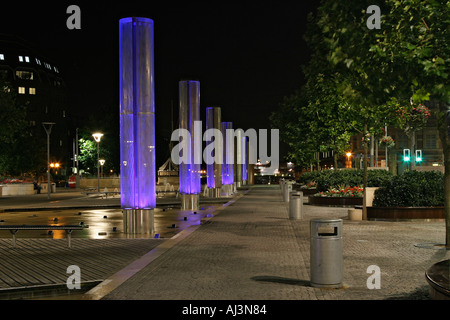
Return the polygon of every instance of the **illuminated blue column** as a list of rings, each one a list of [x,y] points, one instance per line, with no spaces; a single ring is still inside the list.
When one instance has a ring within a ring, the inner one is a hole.
[[[222,157],[223,138],[221,130],[221,107],[210,107],[206,109],[206,129],[208,134],[210,129],[217,130],[220,135],[222,139],[218,140],[218,137],[214,137],[214,141],[209,140],[207,143],[207,150],[209,150],[212,144],[214,152],[214,163],[207,164],[207,186],[209,190],[209,197],[219,198],[220,194],[222,185],[222,161],[216,161],[217,159],[216,155],[220,155]]]
[[[124,233],[154,233],[154,214],[153,210],[156,206],[155,133],[154,65],[154,49],[153,20],[145,18],[132,17],[119,20],[119,35],[120,101],[120,127],[121,177],[121,205],[124,215]]]
[[[234,186],[237,187],[241,187],[242,183],[242,140],[243,136],[242,135],[242,131],[238,130],[237,130],[235,134],[236,138],[236,142],[234,147],[235,153],[235,168],[234,166],[235,181]]]
[[[179,165],[179,179],[181,199],[181,210],[197,210],[199,207],[199,196],[201,192],[201,164],[202,154],[201,156],[202,145],[201,128],[196,127],[194,123],[200,121],[200,81],[179,81],[179,129],[186,129],[190,134],[190,141],[187,141],[187,148],[183,149],[183,152],[189,152],[188,156],[183,154],[183,158],[188,160],[186,164],[184,161]]]
[[[233,193],[234,189],[234,146],[233,139],[234,139],[233,135],[227,135],[227,129],[233,129],[232,122],[221,122],[221,129],[223,136],[223,155],[224,159],[222,167],[222,177],[223,193],[225,196],[229,196]]]
[[[248,175],[248,157],[247,159],[248,151],[248,143],[247,138],[248,137],[244,136],[242,138],[242,185],[247,185]]]

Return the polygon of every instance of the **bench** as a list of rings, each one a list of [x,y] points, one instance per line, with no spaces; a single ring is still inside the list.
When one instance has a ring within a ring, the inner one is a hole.
[[[65,230],[67,235],[68,243],[68,247],[71,248],[71,234],[73,230],[82,230],[89,227],[87,225],[83,225],[61,225],[60,226],[54,225],[0,225],[0,230],[8,230],[12,233],[13,237],[12,245],[14,249],[16,246],[16,235],[19,230]]]
[[[440,300],[450,300],[450,276],[449,272],[450,266],[450,259],[435,264],[428,269],[425,274],[426,275],[426,279],[429,285],[430,294],[433,299]]]

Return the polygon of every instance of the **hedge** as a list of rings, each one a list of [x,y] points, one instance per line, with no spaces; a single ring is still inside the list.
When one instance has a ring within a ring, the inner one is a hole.
[[[389,180],[384,182],[380,189],[376,190],[373,206],[382,207],[427,207],[444,206],[444,176],[441,172],[435,171],[423,172],[412,170],[410,171],[405,171],[403,174],[393,177]]]

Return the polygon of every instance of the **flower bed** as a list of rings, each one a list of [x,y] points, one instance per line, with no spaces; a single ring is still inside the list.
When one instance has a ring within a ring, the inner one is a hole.
[[[309,204],[322,206],[334,206],[351,207],[364,204],[363,203],[363,198],[361,197],[329,197],[319,196],[313,195],[315,196],[309,196],[308,201]]]
[[[357,186],[353,187],[348,186],[344,188],[335,189],[337,188],[330,188],[328,191],[316,193],[315,196],[322,197],[363,197],[363,188]]]
[[[314,196],[309,196],[309,204],[317,205],[334,206],[348,206],[363,205],[363,189],[359,187],[348,187],[336,189],[331,187],[328,191],[316,193]]]

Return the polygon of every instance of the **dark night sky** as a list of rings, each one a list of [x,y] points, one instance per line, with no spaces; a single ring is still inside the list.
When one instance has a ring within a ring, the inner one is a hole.
[[[201,81],[201,114],[204,121],[205,108],[209,106],[221,106],[223,121],[232,121],[235,128],[270,129],[269,114],[275,110],[284,97],[294,92],[304,82],[300,67],[307,62],[308,53],[302,37],[305,30],[307,13],[314,9],[318,4],[307,4],[300,1],[278,2],[272,1],[235,3],[212,1],[187,1],[183,2],[153,1],[134,1],[46,2],[37,1],[30,3],[11,4],[0,12],[0,32],[19,35],[29,41],[46,56],[52,58],[60,68],[70,89],[70,100],[73,113],[80,112],[96,114],[98,110],[105,109],[109,112],[118,112],[118,19],[130,16],[139,16],[153,19],[155,28],[155,73],[157,134],[164,137],[170,137],[170,108],[172,101],[176,110],[178,99],[178,81],[184,78],[195,78]],[[77,4],[81,10],[81,30],[69,30],[66,26],[67,15],[66,10],[70,4]]]

